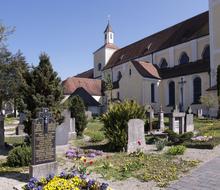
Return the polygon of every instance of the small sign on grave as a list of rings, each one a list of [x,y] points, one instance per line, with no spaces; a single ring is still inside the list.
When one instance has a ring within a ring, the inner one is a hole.
[[[57,171],[56,152],[55,138],[56,136],[56,123],[52,117],[52,115],[47,108],[43,108],[42,110],[43,111],[38,114],[40,116],[35,120],[33,121],[32,130],[32,162],[30,168],[30,176],[32,177],[39,178],[48,176],[48,175],[53,173],[54,175]]]

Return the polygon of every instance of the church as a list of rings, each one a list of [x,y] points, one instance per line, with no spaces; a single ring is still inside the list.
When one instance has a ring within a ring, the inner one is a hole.
[[[98,101],[105,107],[110,99],[122,101],[126,99],[131,99],[136,101],[140,104],[146,106],[151,105],[157,113],[162,105],[164,113],[170,113],[174,106],[179,106],[180,110],[184,111],[190,106],[195,114],[198,109],[203,109],[205,114],[207,108],[200,101],[200,96],[207,96],[217,99],[217,86],[216,84],[217,68],[220,63],[220,0],[209,0],[209,11],[205,12],[145,38],[137,41],[122,48],[118,48],[114,42],[115,33],[109,22],[104,32],[104,45],[94,52],[93,68],[74,77],[75,78],[85,78],[105,81],[109,78],[112,83],[112,90],[107,90],[102,88],[102,96]],[[212,116],[216,116],[217,112],[217,105],[210,110]]]

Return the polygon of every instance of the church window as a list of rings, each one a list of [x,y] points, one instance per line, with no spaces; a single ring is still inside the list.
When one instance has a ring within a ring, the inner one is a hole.
[[[162,58],[160,64],[160,68],[167,68],[168,66],[168,64],[165,58]]]
[[[185,64],[189,63],[189,57],[186,52],[183,52],[180,57],[179,62],[181,64]]]
[[[112,34],[110,34],[110,39],[112,39]]]
[[[131,69],[129,69],[129,74],[131,77]]]
[[[102,67],[102,64],[100,62],[98,65],[98,71],[101,71]]]
[[[122,75],[120,71],[118,71],[117,80],[119,81],[122,77]]]
[[[169,88],[168,86],[169,90],[169,106],[175,106],[175,85],[174,81],[171,81],[169,84]]]
[[[202,55],[202,59],[205,60],[210,60],[210,47],[208,44],[204,49]]]
[[[153,82],[151,85],[151,102],[154,103],[155,101],[155,84]]]
[[[193,81],[193,103],[195,103],[199,104],[200,103],[201,91],[201,78],[200,77],[196,77]]]

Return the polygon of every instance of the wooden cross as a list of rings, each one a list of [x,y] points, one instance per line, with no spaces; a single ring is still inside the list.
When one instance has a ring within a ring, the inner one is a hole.
[[[52,117],[52,113],[50,113],[48,108],[42,108],[42,112],[39,112],[39,119],[42,119],[44,128],[44,134],[47,133],[48,133],[48,125],[49,121]]]

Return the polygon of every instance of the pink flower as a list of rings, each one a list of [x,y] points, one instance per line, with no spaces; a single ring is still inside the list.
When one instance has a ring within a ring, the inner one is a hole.
[[[141,144],[141,142],[139,140],[138,143],[139,147]]]

